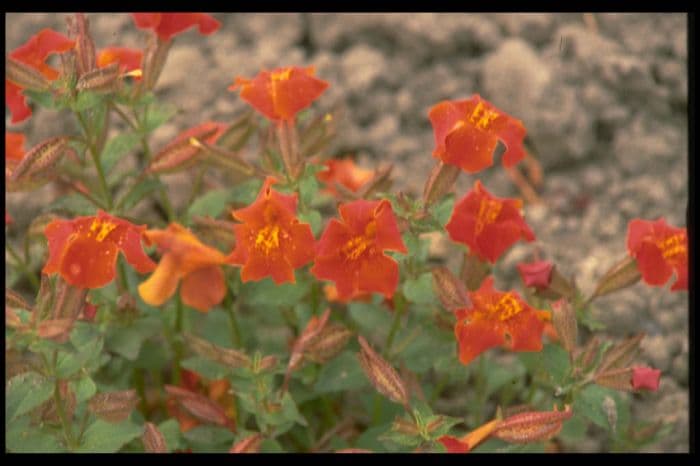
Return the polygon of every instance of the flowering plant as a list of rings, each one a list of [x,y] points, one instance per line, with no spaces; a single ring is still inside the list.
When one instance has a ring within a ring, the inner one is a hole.
[[[686,229],[668,225],[664,219],[631,221],[626,246],[620,238],[621,261],[600,278],[594,290],[582,290],[551,261],[536,259],[517,265],[524,285],[518,290],[503,286],[504,260],[515,243],[531,244],[537,235],[523,211],[523,200],[492,194],[477,176],[490,167],[499,144],[505,145],[502,163],[509,170],[524,160],[537,165],[524,146],[525,123],[479,96],[437,103],[425,116],[434,128],[436,161],[421,195],[391,190],[391,167],[372,170],[331,154],[336,114],[322,110],[328,83],[310,67],[286,66],[262,71],[252,79],[237,77],[223,98],[243,100],[252,110],[217,121],[197,121],[155,152],[151,137],[173,114],[158,93],[158,79],[179,34],[194,30],[209,36],[223,27],[219,20],[204,13],[133,13],[133,24],[151,38],[143,49],[94,43],[85,14],[70,17],[68,36],[45,28],[7,57],[6,102],[12,125],[32,117],[31,105],[76,123],[79,130],[38,141],[14,128],[6,132],[6,191],[26,193],[51,183],[62,194],[26,227],[12,222],[13,211],[6,211],[7,250],[6,315],[6,444],[9,451],[76,452],[130,452],[421,451],[562,451],[585,436],[589,424],[609,433],[617,448],[636,449],[664,434],[665,425],[642,426],[630,417],[631,394],[659,389],[661,371],[635,362],[644,334],[603,342],[589,316],[595,299],[630,286],[663,286],[676,275],[669,292],[688,290],[688,242]],[[429,254],[431,237],[448,238],[457,263],[437,263]],[[192,175],[191,191],[182,196],[166,180],[169,174]],[[444,405],[466,383],[465,403],[446,409]],[[466,194],[455,189],[458,176],[474,178],[473,188]],[[46,64],[49,55],[60,55],[61,69]],[[12,237],[25,240],[23,254]]]

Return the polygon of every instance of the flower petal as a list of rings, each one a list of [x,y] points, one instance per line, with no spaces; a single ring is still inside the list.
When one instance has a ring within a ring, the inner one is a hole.
[[[362,263],[359,270],[359,278],[358,283],[359,291],[368,292],[378,292],[383,294],[387,298],[392,298],[398,284],[399,275],[398,264],[394,259],[384,255],[379,255],[367,260]]]
[[[6,105],[9,109],[12,116],[11,121],[12,124],[20,123],[28,118],[32,115],[32,109],[28,106],[26,97],[22,93],[22,89],[14,84],[6,80],[6,92],[5,96],[6,100]]]
[[[182,276],[176,256],[173,254],[168,253],[164,254],[152,275],[145,281],[139,285],[138,291],[143,301],[152,306],[160,306],[170,298],[175,293],[179,281]]]
[[[672,275],[673,271],[671,267],[664,259],[660,250],[655,244],[645,241],[641,245],[637,250],[636,257],[641,274],[643,279],[647,284],[655,286],[660,286],[666,283]]]
[[[388,250],[393,250],[398,252],[407,253],[407,249],[402,239],[394,213],[390,202],[386,200],[382,200],[375,210],[375,216],[377,224],[376,239],[378,248]]]
[[[99,288],[108,284],[115,278],[115,271],[118,249],[114,243],[107,241],[100,242],[94,238],[81,235],[77,235],[70,240],[61,259],[60,270],[62,276],[69,284],[82,288]]]
[[[142,233],[145,227],[138,227],[130,226],[126,231],[121,242],[120,247],[127,261],[140,273],[147,273],[155,270],[156,264],[145,252],[141,243]]]
[[[48,274],[56,273],[60,271],[61,263],[65,249],[71,235],[75,231],[71,222],[64,220],[58,219],[49,223],[45,228],[44,232],[48,241],[49,257],[41,273]]]
[[[195,270],[183,278],[180,292],[183,302],[201,312],[207,312],[210,308],[219,304],[223,299],[226,293],[226,288],[223,271],[220,266],[211,266]]]
[[[505,342],[505,337],[493,323],[481,320],[475,320],[468,323],[464,321],[458,321],[455,328],[455,334],[459,344],[459,359],[462,364],[468,364],[481,353],[489,349],[503,345]]]

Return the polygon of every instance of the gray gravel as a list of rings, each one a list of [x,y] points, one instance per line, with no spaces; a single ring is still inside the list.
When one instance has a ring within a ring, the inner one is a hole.
[[[355,153],[368,166],[387,161],[395,163],[396,186],[419,193],[424,175],[432,166],[433,134],[426,114],[429,108],[442,99],[462,99],[476,92],[525,122],[532,147],[545,170],[545,182],[540,193],[547,204],[526,206],[526,218],[544,247],[546,257],[553,259],[587,291],[593,288],[596,278],[625,253],[626,224],[634,217],[653,219],[663,215],[671,225],[684,225],[688,194],[687,151],[687,23],[685,14],[595,14],[593,25],[580,14],[217,14],[224,27],[209,38],[190,32],[177,38],[162,76],[160,93],[183,111],[156,133],[155,148],[186,126],[209,118],[226,120],[246,105],[226,88],[236,75],[252,76],[262,67],[315,64],[318,75],[332,84],[317,105],[325,109],[342,100],[348,106],[335,149],[338,154]],[[607,324],[610,335],[620,337],[636,331],[646,331],[643,360],[664,371],[660,392],[639,397],[633,404],[634,415],[648,419],[663,418],[674,423],[673,433],[648,451],[688,452],[688,394],[687,293],[673,293],[640,285],[599,301],[599,318]],[[95,14],[90,16],[99,47],[114,43],[137,46],[143,36],[125,14]],[[6,53],[44,26],[63,31],[65,14],[7,14],[6,19]],[[49,112],[38,111],[28,123],[19,127],[32,135],[31,144],[62,131],[64,124]],[[498,165],[478,175],[490,191],[502,197],[519,195]],[[528,257],[530,248],[519,244],[507,255],[502,266],[504,285],[518,286],[513,264]],[[462,174],[457,186],[460,195],[472,186],[474,178]],[[595,441],[586,445],[586,451],[596,451],[601,445]],[[10,195],[7,203],[18,202],[18,195]]]

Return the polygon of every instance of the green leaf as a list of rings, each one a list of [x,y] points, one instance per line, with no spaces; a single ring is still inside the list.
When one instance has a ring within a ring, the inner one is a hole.
[[[137,186],[129,190],[117,204],[121,209],[123,211],[127,212],[143,200],[146,196],[159,189],[164,185],[156,178],[147,178],[139,183]]]
[[[166,122],[176,114],[178,109],[173,106],[169,105],[152,104],[147,109],[143,123],[141,127],[141,131],[147,134],[152,132]]]
[[[607,430],[611,430],[603,405],[606,396],[610,396],[614,398],[615,392],[610,389],[591,384],[587,386],[579,392],[574,401],[573,412],[579,413],[595,424]]]
[[[353,353],[347,351],[323,365],[319,373],[317,381],[314,387],[314,391],[319,394],[324,393],[343,391],[351,391],[366,387],[369,383],[356,357]]]
[[[432,279],[432,274],[427,272],[414,279],[407,279],[402,286],[403,293],[408,301],[418,304],[431,304],[436,302],[436,298],[433,290]]]
[[[309,291],[310,283],[297,276],[297,284],[285,283],[277,286],[270,277],[257,282],[249,282],[242,285],[241,290],[241,296],[244,296],[248,306],[253,308],[260,307],[272,308],[276,309],[283,306],[288,307],[292,307],[307,295]]]
[[[371,335],[376,338],[385,339],[392,324],[393,317],[386,307],[377,302],[372,303],[354,302],[348,305],[348,309],[351,319],[358,324],[360,332],[367,337]]]
[[[389,441],[394,443],[400,446],[411,447],[416,447],[425,440],[418,434],[412,435],[400,432],[390,430],[380,436],[378,440],[385,441]]]
[[[45,402],[53,395],[54,385],[50,380],[35,372],[25,372],[12,377],[6,384],[6,425],[14,420],[18,417],[30,411]]]
[[[194,356],[181,361],[181,366],[185,368],[193,371],[208,379],[215,380],[221,379],[230,374],[230,369],[216,362],[198,356]]]
[[[183,448],[184,444],[180,430],[179,423],[176,419],[171,418],[158,425],[158,428],[163,435],[168,451],[172,452],[172,451]]]
[[[308,423],[298,410],[295,402],[289,392],[286,391],[276,410],[263,409],[255,415],[259,418],[258,419],[262,418],[263,424],[275,427],[275,433],[279,435],[284,433],[291,429],[296,423],[306,427]]]
[[[159,318],[152,317],[145,317],[134,322],[130,325],[125,327],[113,327],[109,329],[105,343],[106,348],[111,351],[115,352],[127,359],[132,361],[136,359],[143,343],[147,339],[161,331],[162,324]]]
[[[98,208],[90,201],[78,194],[74,193],[59,197],[55,202],[54,200],[47,208],[48,212],[64,211],[74,216],[81,216],[94,215]]]
[[[222,427],[205,425],[200,425],[184,433],[183,435],[185,439],[193,444],[192,446],[198,450],[196,451],[214,451],[207,447],[226,445],[230,447],[235,437],[233,433],[227,429]]]
[[[574,412],[572,418],[564,422],[563,426],[558,438],[564,442],[570,444],[575,445],[586,437],[586,432],[588,425],[586,418],[582,413]]]
[[[55,434],[48,432],[43,428],[31,425],[29,417],[24,417],[10,423],[6,423],[6,433],[5,435],[6,449],[11,452],[20,453],[46,453],[65,452],[66,448],[61,443]]]
[[[321,214],[316,210],[310,210],[303,212],[299,213],[298,217],[301,223],[308,223],[315,237],[319,236],[320,233],[323,226],[323,220]]]
[[[34,90],[24,89],[21,93],[28,97],[34,102],[45,108],[50,109],[56,109],[61,108],[62,105],[56,100],[54,98],[53,94],[49,91],[38,91]]]
[[[544,365],[554,384],[559,385],[563,384],[570,371],[570,367],[569,356],[565,349],[557,344],[545,344],[543,349]]]
[[[79,93],[75,101],[71,103],[71,107],[74,112],[82,112],[95,106],[102,102],[102,96],[97,93],[89,91],[84,91]]]
[[[139,144],[140,140],[140,135],[132,132],[127,132],[117,135],[108,141],[101,155],[100,161],[104,172],[109,173],[117,162]]]
[[[79,452],[90,452],[111,453],[119,451],[124,445],[143,433],[143,426],[136,425],[129,419],[117,424],[111,423],[98,419],[85,430],[80,447],[76,450]]]
[[[430,240],[427,238],[421,238],[414,234],[407,232],[402,235],[402,238],[408,250],[408,254],[404,256],[398,256],[405,260],[409,259],[420,262],[425,262],[427,259],[429,254]]]
[[[315,174],[325,168],[317,165],[307,165],[305,171],[303,178],[300,180],[299,184],[300,202],[302,206],[310,206],[313,201],[316,197],[319,189],[319,184]]]
[[[433,207],[432,214],[435,219],[443,228],[448,222],[453,210],[455,202],[455,197],[453,194],[449,194],[447,197]]]
[[[71,386],[76,398],[76,402],[78,405],[90,399],[96,393],[97,389],[94,381],[89,376],[85,376],[78,380],[70,382]]]
[[[101,354],[104,342],[101,337],[97,337],[77,351],[73,352],[67,352],[63,351],[58,353],[56,373],[59,378],[68,378],[77,372],[82,368],[88,365],[89,361],[98,358]]]
[[[251,179],[239,184],[231,189],[230,202],[242,205],[249,205],[255,200],[259,191],[262,186],[262,180],[254,178]]]
[[[187,214],[190,218],[193,216],[203,216],[218,217],[225,209],[231,197],[231,192],[227,189],[220,189],[218,190],[212,190],[197,198],[189,208]]]
[[[486,382],[485,395],[488,396],[509,384],[515,384],[519,380],[525,376],[525,370],[521,364],[512,364],[506,367],[498,364],[488,364],[489,370],[485,372],[486,378]]]

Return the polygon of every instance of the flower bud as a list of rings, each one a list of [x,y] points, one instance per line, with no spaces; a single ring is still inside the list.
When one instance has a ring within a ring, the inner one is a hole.
[[[171,40],[165,41],[157,39],[148,46],[144,55],[143,78],[140,85],[147,91],[152,90],[155,86],[167,59],[172,42]]]
[[[25,301],[23,297],[16,292],[6,287],[6,308],[13,308],[20,309],[31,310],[31,306]]]
[[[247,367],[251,367],[251,359],[245,353],[232,349],[221,347],[203,339],[197,337],[191,334],[185,333],[183,337],[188,347],[194,352],[200,356],[220,363],[226,366],[234,368]]]
[[[433,284],[433,288],[444,308],[449,311],[470,307],[470,302],[464,285],[447,267],[436,267],[432,269]]]
[[[258,370],[260,372],[268,371],[277,365],[278,361],[277,357],[273,355],[269,355],[262,358],[259,363]]]
[[[287,389],[292,372],[302,365],[304,352],[311,341],[315,339],[325,327],[330,315],[330,309],[326,309],[320,318],[315,316],[311,318],[302,332],[293,345],[282,388],[283,394]]]
[[[167,453],[168,451],[166,441],[164,436],[157,427],[156,425],[150,422],[145,422],[145,429],[141,439],[144,445],[144,448],[147,453]]]
[[[329,324],[313,339],[309,343],[305,350],[304,356],[315,363],[322,364],[332,359],[339,354],[346,345],[352,335],[352,331],[341,325],[337,324]]]
[[[610,348],[605,354],[598,368],[597,373],[598,374],[605,372],[611,369],[622,368],[628,365],[639,351],[641,342],[645,335],[643,332],[633,337],[626,339]]]
[[[355,195],[348,189],[341,185],[340,187],[346,195],[349,193],[351,198],[362,198],[366,199],[375,193],[389,190],[392,183],[390,177],[394,166],[390,164],[375,170],[375,172],[371,179],[365,183],[359,191]],[[338,189],[339,183],[336,183],[336,189]]]
[[[101,68],[94,69],[82,75],[78,80],[76,86],[76,90],[81,91],[90,91],[98,93],[110,93],[116,91],[121,82],[120,74],[119,63],[115,62]]]
[[[521,444],[548,440],[552,438],[560,432],[563,426],[563,421],[571,418],[573,413],[570,406],[566,405],[564,411],[538,412],[528,412],[515,415],[505,419],[499,423],[493,434],[497,438],[509,443],[516,443]]]
[[[636,366],[632,368],[632,379],[631,383],[634,390],[646,389],[652,391],[658,391],[659,386],[661,371],[659,370],[641,366]]]
[[[44,75],[33,67],[10,57],[6,58],[6,80],[24,89],[43,91],[49,90],[51,85]]]
[[[127,419],[140,400],[134,389],[103,393],[99,393],[92,397],[88,403],[88,410],[94,414],[99,418],[110,423],[120,423]]]
[[[362,336],[358,336],[358,340],[362,349],[358,355],[359,361],[365,373],[377,391],[391,400],[402,405],[408,410],[409,402],[408,393],[404,382],[394,368],[392,367],[372,349],[366,340]]]
[[[480,260],[477,256],[467,252],[464,256],[460,274],[461,278],[465,284],[468,291],[476,291],[489,273],[490,267],[488,263]]]
[[[252,435],[245,438],[237,443],[233,444],[228,453],[258,453],[262,442],[264,438],[262,433],[256,433]]]
[[[597,385],[621,391],[632,391],[632,368],[622,368],[620,369],[611,369],[603,372],[599,372],[595,374],[594,380]]]
[[[256,127],[254,117],[254,111],[250,110],[234,121],[221,135],[217,141],[217,145],[230,151],[238,151],[243,147],[253,133]]]
[[[181,139],[169,144],[154,157],[149,164],[146,170],[147,173],[169,173],[186,169],[196,162],[196,158],[201,154],[201,142],[206,140],[214,136],[219,131],[219,127],[204,127],[202,131]]]
[[[229,428],[231,430],[235,430],[235,424],[227,417],[223,408],[215,402],[204,396],[175,386],[165,385],[165,391],[170,395],[174,397],[178,404],[190,414],[201,421]]]
[[[255,172],[255,168],[243,159],[235,152],[230,152],[194,138],[190,138],[190,145],[203,150],[203,154],[212,162],[222,167],[236,171],[244,175],[250,176]]]
[[[588,342],[584,348],[580,351],[580,355],[578,357],[578,364],[581,370],[587,370],[593,363],[597,355],[600,348],[600,341],[597,336],[593,336]]]
[[[44,141],[30,149],[13,171],[11,176],[10,181],[14,183],[20,183],[24,181],[28,181],[32,178],[45,173],[56,164],[68,147],[69,137],[55,137]]]
[[[569,302],[564,299],[552,303],[552,321],[564,349],[571,354],[576,347],[577,339],[577,321],[575,311]]]
[[[59,393],[65,417],[69,419],[72,419],[76,406],[76,399],[75,394],[71,389],[68,380],[59,380],[58,383]],[[53,423],[57,423],[61,422],[61,416],[57,407],[55,399],[53,397],[36,409],[35,413],[38,413],[39,417],[44,421]]]
[[[642,278],[635,259],[628,256],[610,268],[599,281],[593,294],[589,299],[590,300],[600,296],[606,295],[633,285],[637,283]]]
[[[94,42],[89,32],[89,22],[86,16],[82,13],[76,13],[74,17],[74,22],[69,20],[69,27],[72,36],[76,36],[74,52],[75,56],[75,66],[77,75],[80,77],[92,71],[96,68],[96,52]]]
[[[439,162],[432,170],[424,187],[423,198],[424,209],[426,209],[435,202],[440,199],[452,189],[460,173],[460,168],[454,165],[446,164]]]

